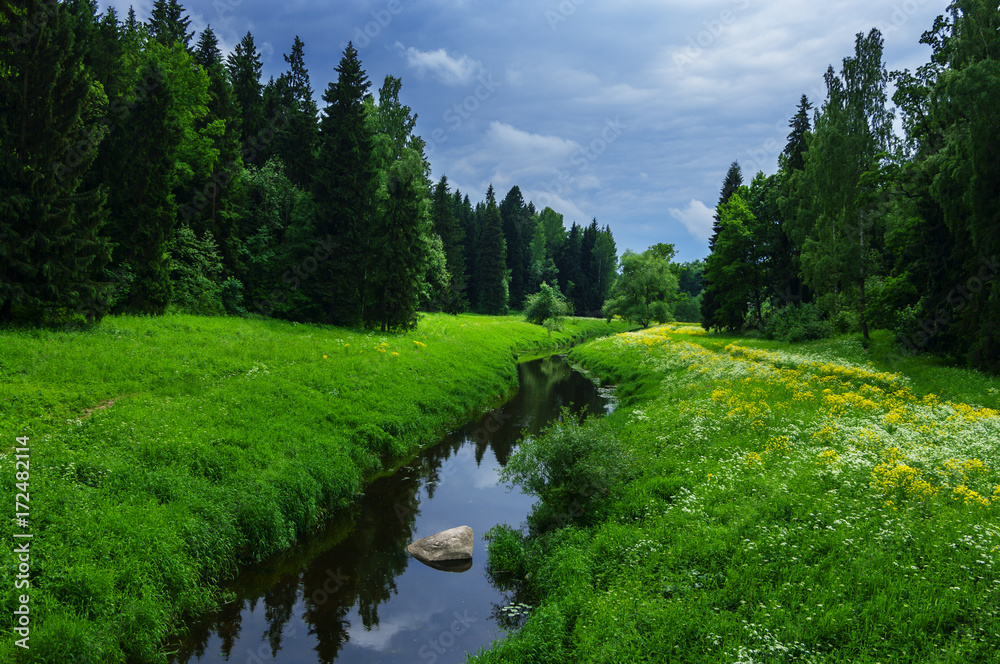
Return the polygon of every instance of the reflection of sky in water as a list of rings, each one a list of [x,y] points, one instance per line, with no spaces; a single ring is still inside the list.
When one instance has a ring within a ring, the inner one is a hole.
[[[466,651],[474,651],[500,634],[490,618],[493,601],[498,601],[497,592],[490,584],[485,571],[486,543],[481,536],[496,523],[507,522],[516,527],[527,513],[533,500],[519,491],[508,492],[503,485],[498,486],[496,469],[499,465],[492,452],[487,452],[477,467],[473,449],[465,447],[443,465],[432,501],[428,501],[426,488],[421,488],[414,540],[460,525],[469,525],[475,532],[473,568],[463,573],[452,573],[435,570],[411,558],[405,572],[396,579],[397,593],[379,608],[379,626],[367,632],[355,607],[348,615],[350,640],[343,648],[341,658],[347,661],[389,661],[385,659],[355,658],[355,650],[365,650],[385,656],[400,657],[402,661],[419,661],[418,654],[422,648],[436,656],[439,663],[464,661]],[[514,519],[505,518],[504,513],[519,515]]]
[[[534,432],[557,415],[561,404],[590,402],[591,413],[605,410],[594,386],[555,357],[523,366],[521,394],[499,411],[502,428],[489,415],[426,453],[370,491],[347,540],[290,566],[264,564],[264,584],[247,583],[246,599],[231,607],[199,641],[205,656],[183,656],[182,662],[258,664],[310,664],[314,662],[375,663],[434,661],[439,664],[465,661],[467,652],[476,652],[503,635],[490,615],[505,596],[489,583],[485,568],[487,556],[483,534],[499,522],[519,527],[530,510],[534,498],[500,484],[498,470],[524,429]],[[411,541],[460,525],[469,525],[475,533],[473,565],[467,572],[455,573],[432,569],[402,552],[408,532]],[[316,593],[327,569],[364,571],[327,605],[319,606],[304,597],[304,592]],[[369,619],[377,620],[370,630],[365,628],[358,589],[368,598]],[[219,633],[228,631],[232,647],[227,658],[221,655],[224,642]],[[405,528],[395,508],[416,516]],[[272,657],[272,642],[279,644],[277,658]],[[338,598],[352,603],[338,606]]]

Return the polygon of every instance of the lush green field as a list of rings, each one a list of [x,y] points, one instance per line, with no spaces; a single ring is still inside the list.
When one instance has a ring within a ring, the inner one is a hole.
[[[184,615],[206,611],[221,599],[215,582],[232,573],[238,562],[257,560],[291,544],[300,534],[323,523],[328,514],[348,506],[370,478],[436,440],[441,433],[508,394],[516,382],[515,355],[628,328],[593,320],[568,319],[564,330],[553,334],[515,318],[427,316],[416,331],[404,336],[385,336],[274,321],[176,316],[160,318],[113,317],[82,331],[0,330],[0,479],[7,515],[0,524],[3,614],[0,662],[141,662],[161,660],[160,648]],[[15,648],[11,617],[20,604],[14,583],[19,565],[11,546],[14,532],[30,532],[30,651]],[[29,436],[30,486],[16,488],[15,437]],[[12,522],[16,492],[29,488],[29,529]]]
[[[709,336],[693,326],[668,326],[589,343],[574,350],[570,357],[619,387],[622,404],[606,422],[589,421],[581,433],[564,426],[522,447],[508,465],[508,479],[529,479],[545,501],[530,518],[531,536],[500,528],[491,533],[490,564],[498,579],[518,583],[517,600],[534,606],[524,627],[475,662],[876,662],[998,662],[1000,652],[1000,379],[922,359],[891,354],[889,337],[877,337],[869,356],[855,337],[798,345]]]

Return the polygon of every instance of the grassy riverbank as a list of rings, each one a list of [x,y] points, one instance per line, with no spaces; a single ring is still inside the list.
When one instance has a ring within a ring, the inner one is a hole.
[[[877,337],[870,356],[853,337],[798,345],[709,336],[690,326],[669,326],[592,342],[573,350],[570,358],[618,386],[622,403],[606,423],[580,435],[558,428],[544,445],[522,445],[529,469],[541,459],[567,480],[563,486],[538,484],[557,506],[536,511],[531,538],[511,531],[494,531],[490,551],[492,569],[526,580],[532,611],[525,627],[474,662],[859,662],[998,662],[1000,635],[1000,379],[942,365],[931,358],[892,358],[888,337]],[[600,458],[620,480],[588,489],[578,478],[601,478]],[[578,469],[562,467],[569,452],[586,462]],[[619,453],[605,451],[610,436]]]
[[[9,544],[15,532],[30,533],[30,651],[16,648],[11,618],[25,590],[14,590],[19,561],[8,545],[0,553],[3,588],[1,662],[152,662],[164,659],[160,649],[183,615],[202,613],[221,600],[215,583],[233,572],[239,562],[258,560],[293,543],[298,536],[349,504],[372,477],[510,392],[516,383],[515,351],[533,351],[627,328],[594,320],[568,319],[563,331],[552,334],[514,318],[427,316],[415,332],[398,337],[271,321],[177,316],[158,318],[112,317],[89,329],[75,331],[1,330],[0,340],[0,485],[9,502],[0,535]],[[16,488],[15,438],[29,437],[30,486]],[[28,529],[13,523],[14,495],[26,487],[30,494]]]

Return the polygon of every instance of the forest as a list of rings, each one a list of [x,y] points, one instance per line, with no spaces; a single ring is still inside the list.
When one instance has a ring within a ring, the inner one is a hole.
[[[353,45],[348,45],[318,109],[305,62],[305,45],[296,35],[285,58],[287,72],[263,82],[261,55],[249,32],[225,58],[210,27],[196,37],[178,0],[156,0],[149,22],[99,11],[93,0],[4,3],[0,29],[9,37],[0,44],[0,145],[0,322],[88,321],[119,313],[249,314],[386,331],[412,329],[420,311],[503,313],[524,308],[545,283],[567,313],[651,322],[701,322],[705,328],[799,341],[839,334],[891,330],[904,353],[926,351],[991,371],[1000,370],[1000,295],[993,281],[1000,268],[1000,155],[997,8],[979,0],[954,1],[921,40],[932,50],[929,62],[914,71],[888,71],[881,32],[858,33],[854,54],[825,73],[826,99],[800,101],[775,174],[756,173],[748,184],[734,161],[721,188],[707,260],[679,265],[669,243],[619,257],[610,226],[569,224],[552,208],[537,210],[516,185],[502,197],[490,186],[482,202],[451,188],[445,175],[434,181],[413,110],[400,101],[402,80],[389,75],[375,92]]]
[[[132,10],[122,22],[112,7],[102,14],[92,0],[3,3],[0,30],[9,36],[0,43],[0,160],[0,321],[43,323],[99,319],[108,314],[248,314],[389,331],[414,328],[418,311],[507,313],[547,281],[578,315],[600,315],[616,275],[617,251],[610,227],[570,224],[552,208],[537,210],[515,185],[501,200],[490,187],[481,203],[450,187],[446,175],[432,182],[424,141],[414,133],[417,115],[400,101],[401,80],[390,75],[374,93],[354,46],[348,45],[318,109],[305,62],[305,44],[296,36],[284,58],[288,69],[276,79],[262,80],[262,57],[249,32],[226,58],[210,26],[195,39],[183,7],[175,0],[156,0],[149,22],[138,22]]]
[[[877,29],[857,36],[855,53],[825,73],[826,97],[817,109],[804,94],[790,124],[792,129],[775,175],[758,174],[746,185],[738,162],[731,165],[722,187],[703,277],[706,285],[701,304],[704,328],[734,331],[756,329],[769,337],[797,341],[851,332],[860,333],[867,344],[871,329],[891,330],[903,353],[930,352],[993,372],[1000,371],[1000,292],[995,281],[1000,264],[1000,14],[995,3],[959,0],[921,38],[933,50],[929,61],[915,71],[889,71],[883,61],[884,38]]]

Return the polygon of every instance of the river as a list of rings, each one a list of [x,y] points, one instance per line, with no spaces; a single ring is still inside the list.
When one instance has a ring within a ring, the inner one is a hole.
[[[179,644],[171,662],[213,664],[409,663],[446,664],[460,662],[505,634],[500,624],[510,623],[512,595],[492,585],[484,567],[487,559],[483,533],[500,522],[518,527],[528,515],[534,498],[500,484],[498,474],[523,435],[533,435],[559,417],[562,407],[604,414],[614,406],[608,397],[583,375],[573,370],[560,355],[519,364],[519,389],[512,401],[456,430],[391,475],[372,482],[352,513],[329,524],[322,533],[307,539],[287,553],[245,569],[225,588],[235,598],[218,612],[191,625],[189,636]],[[409,542],[461,524],[472,527],[476,539],[472,567],[461,573],[435,570],[413,559],[405,550]]]

